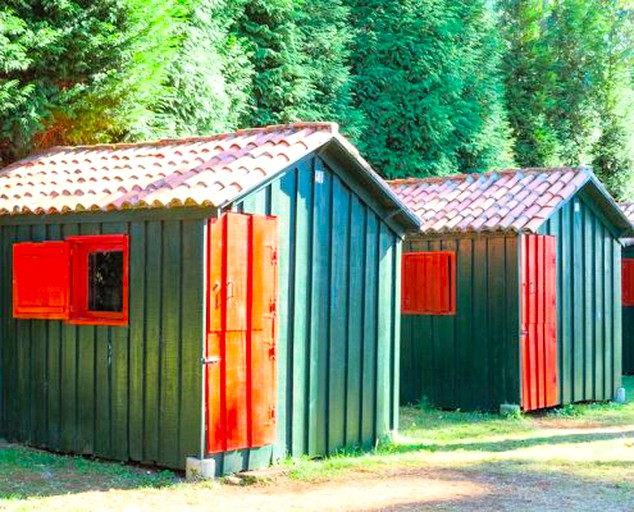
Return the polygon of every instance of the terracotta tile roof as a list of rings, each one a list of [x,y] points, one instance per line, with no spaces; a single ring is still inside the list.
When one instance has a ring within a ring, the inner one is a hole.
[[[294,123],[204,137],[141,143],[54,148],[31,156],[0,171],[0,214],[43,213],[194,205],[221,207],[280,172],[309,153],[323,146],[334,138],[342,139],[335,123]],[[386,194],[398,202],[387,186],[380,182]],[[355,149],[355,158],[361,159]]]
[[[479,174],[466,174],[435,178],[395,180],[388,182],[396,194],[421,220],[421,233],[431,233],[497,231],[536,232],[544,221],[560,206],[591,180],[596,181],[592,172],[587,169],[560,168],[556,169],[528,169],[497,171]]]

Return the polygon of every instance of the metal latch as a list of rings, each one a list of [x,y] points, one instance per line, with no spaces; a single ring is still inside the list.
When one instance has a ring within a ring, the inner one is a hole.
[[[222,359],[218,356],[212,356],[210,357],[205,357],[201,359],[201,363],[206,365],[207,364],[216,364],[220,362],[221,360]]]

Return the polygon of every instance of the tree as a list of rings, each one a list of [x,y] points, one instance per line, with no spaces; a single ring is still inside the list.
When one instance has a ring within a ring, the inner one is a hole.
[[[22,156],[35,148],[67,143],[88,143],[122,138],[136,126],[143,125],[145,98],[156,95],[162,79],[162,64],[167,62],[172,44],[170,22],[170,5],[157,3],[148,6],[141,0],[104,0],[96,3],[83,0],[59,0],[24,2],[16,0],[6,0],[0,9],[0,156],[4,164]]]
[[[506,44],[502,65],[502,71],[504,76],[506,107],[511,128],[515,139],[514,150],[517,163],[524,167],[548,165],[554,165],[558,162],[559,146],[556,134],[548,123],[547,106],[549,99],[550,82],[554,81],[554,75],[548,71],[548,61],[543,52],[543,35],[546,4],[543,0],[500,0],[498,7],[500,14],[499,25]]]
[[[368,127],[358,143],[371,162],[389,177],[442,174],[460,170],[469,171],[506,163],[502,157],[506,152],[505,114],[501,102],[498,72],[499,41],[490,34],[493,28],[486,2],[459,2],[424,0],[409,0],[402,2],[359,2],[353,8],[352,18],[358,31],[353,58],[356,104],[366,117]]]
[[[577,165],[588,161],[591,157],[592,143],[595,136],[593,128],[597,125],[597,94],[602,83],[601,62],[604,57],[603,31],[604,17],[600,0],[559,0],[551,3],[544,22],[545,26],[541,48],[543,58],[547,59],[550,79],[545,80],[542,86],[547,97],[546,114],[550,126],[557,140],[560,163],[567,165]]]
[[[308,90],[304,103],[294,110],[299,119],[326,121],[336,121],[341,124],[342,131],[355,140],[361,136],[364,128],[364,121],[362,113],[353,107],[352,99],[354,84],[350,71],[351,49],[354,33],[350,23],[350,8],[340,0],[306,0],[298,15],[298,24],[301,35],[301,49]]]
[[[253,73],[253,68],[237,38],[228,32],[230,25],[234,22],[238,11],[235,2],[230,0],[183,0],[181,19],[177,31],[179,38],[177,48],[167,70],[165,88],[152,107],[154,113],[153,130],[158,137],[173,137],[210,134],[237,128],[241,117],[246,113],[248,101],[248,90]]]
[[[231,30],[236,36],[244,48],[254,69],[248,92],[249,108],[240,120],[243,126],[258,126],[298,120],[297,111],[306,100],[309,92],[309,80],[302,68],[303,58],[301,51],[301,34],[296,22],[300,6],[292,0],[254,0],[243,2],[242,9]]]
[[[634,62],[632,54],[634,47],[634,12],[632,2],[616,0],[602,0],[601,11],[603,21],[601,35],[600,85],[597,92],[600,135],[593,147],[593,167],[597,175],[616,196],[624,199],[634,192],[634,162],[632,148],[634,137],[634,131],[631,127],[633,122],[634,95],[631,72]]]

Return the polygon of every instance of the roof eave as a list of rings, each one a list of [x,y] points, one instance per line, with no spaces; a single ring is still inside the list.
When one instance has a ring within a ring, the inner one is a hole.
[[[593,199],[603,215],[613,226],[617,238],[623,238],[634,237],[634,226],[608,191],[592,172],[589,180],[581,187],[581,191]]]
[[[358,174],[370,184],[379,195],[383,197],[392,208],[389,218],[398,222],[403,228],[405,232],[420,232],[421,221],[417,215],[408,207],[404,204],[401,200],[392,190],[386,182],[370,165],[359,153],[355,147],[346,139],[339,134],[335,134],[330,140],[320,148],[320,152],[333,149],[335,150],[339,158],[350,163],[359,171]]]

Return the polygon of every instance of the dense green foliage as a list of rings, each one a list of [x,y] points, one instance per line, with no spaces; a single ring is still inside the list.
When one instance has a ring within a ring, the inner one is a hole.
[[[632,76],[634,41],[632,37],[634,2],[620,0],[501,0],[502,26],[507,46],[502,69],[506,82],[506,103],[512,128],[516,138],[515,155],[519,165],[593,165],[595,171],[616,195],[627,196],[629,183],[634,184],[634,172],[632,168]]]
[[[499,44],[493,30],[493,22],[481,1],[462,2],[427,0],[411,0],[403,2],[360,2],[353,15],[359,27],[353,56],[357,104],[368,120],[364,136],[359,141],[362,151],[389,176],[395,177],[419,174],[437,174],[465,170],[481,169],[503,163],[506,134],[497,70]]]
[[[67,143],[74,144],[113,140],[143,132],[142,127],[150,122],[151,114],[144,108],[151,99],[162,94],[164,77],[162,70],[170,57],[173,44],[171,19],[174,15],[171,5],[147,4],[142,0],[106,0],[98,2],[73,0],[23,2],[19,0],[7,0],[0,8],[0,158],[4,162],[23,156],[34,148]]]
[[[633,157],[634,0],[405,0],[398,2],[346,0],[107,0],[7,0],[0,5],[0,158],[5,164],[35,149],[54,145],[207,134],[236,128],[301,120],[334,120],[385,176],[430,175],[510,166],[591,165],[612,191],[623,197],[634,193]]]

